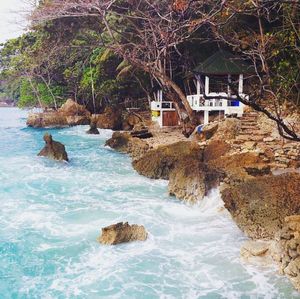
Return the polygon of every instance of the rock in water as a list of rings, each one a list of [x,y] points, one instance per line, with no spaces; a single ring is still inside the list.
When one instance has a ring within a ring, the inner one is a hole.
[[[44,127],[60,127],[80,125],[86,125],[90,123],[90,112],[83,106],[70,99],[68,99],[64,105],[57,111],[29,114],[27,121],[27,125],[31,127],[37,128]]]
[[[121,222],[120,223],[114,224],[110,226],[103,228],[101,237],[99,237],[98,241],[103,244],[106,245],[114,245],[122,243],[130,242],[135,241],[144,241],[146,240],[148,235],[144,227],[145,226],[133,225],[129,225],[128,222],[125,223]]]
[[[60,161],[69,161],[67,153],[65,149],[65,146],[59,142],[53,140],[51,135],[47,133],[44,136],[44,140],[46,144],[44,148],[42,149],[38,155],[39,156],[41,156]]]
[[[100,134],[98,129],[97,128],[97,122],[94,120],[92,120],[90,125],[90,129],[85,133],[90,134],[98,135]]]

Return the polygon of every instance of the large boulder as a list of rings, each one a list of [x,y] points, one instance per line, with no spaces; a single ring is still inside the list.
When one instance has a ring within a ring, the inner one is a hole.
[[[175,195],[179,199],[187,201],[191,203],[195,203],[203,198],[213,188],[218,186],[220,182],[224,177],[223,173],[215,169],[210,169],[206,164],[195,158],[185,157],[177,163],[170,173],[169,178],[169,183],[168,187],[170,195]]]
[[[218,158],[214,157],[214,153],[207,149],[206,151],[207,164],[212,168],[218,169],[226,174],[226,181],[232,185],[236,183],[242,182],[253,177],[266,175],[271,173],[270,167],[263,159],[260,155],[254,152],[240,153],[234,153],[222,155],[221,154]],[[220,153],[225,152],[227,145],[220,147]]]
[[[106,107],[106,108],[103,114],[94,115],[97,121],[97,127],[103,129],[107,129],[118,130],[122,129],[122,112],[119,108],[115,107]]]
[[[52,135],[51,135],[47,133],[44,136],[45,145],[38,155],[39,156],[41,156],[60,161],[68,161],[68,157],[65,147],[62,143],[55,141],[52,139]]]
[[[133,129],[136,126],[140,124],[144,124],[144,120],[138,113],[130,112],[129,113],[125,115],[122,124],[123,130],[129,131]]]
[[[65,116],[60,113],[56,112],[46,112],[42,113],[30,113],[27,119],[27,125],[31,127],[37,128],[56,127],[61,127],[68,126],[68,123]]]
[[[30,114],[27,120],[27,125],[31,127],[37,128],[44,127],[60,127],[80,125],[86,125],[90,123],[90,112],[83,106],[70,99],[68,99],[64,105],[57,111],[53,111],[40,113],[36,113]]]
[[[149,150],[140,158],[133,161],[133,166],[136,171],[140,174],[150,178],[157,179],[169,179],[170,172],[173,170],[178,162],[186,158],[200,160],[202,159],[202,152],[198,144],[194,143],[190,141],[181,141],[175,143],[163,146],[159,146],[158,148]]]
[[[131,138],[132,138],[130,134],[127,132],[122,132],[116,131],[118,132],[114,132],[111,138],[106,141],[105,145],[110,147],[115,150],[121,152],[128,153],[128,144]]]
[[[67,117],[69,116],[73,117],[74,116],[85,116],[88,121],[91,115],[90,113],[84,106],[77,103],[71,99],[68,99],[58,110],[58,111]]]
[[[255,239],[272,239],[275,235],[282,227],[286,216],[292,215],[300,213],[300,173],[286,173],[281,175],[271,175],[256,177],[234,184],[228,184],[223,187],[221,193],[225,206],[231,214],[233,218],[242,231],[248,236]]]
[[[120,152],[127,153],[133,158],[133,160],[137,159],[144,155],[149,149],[149,147],[148,143],[144,140],[138,138],[132,137],[131,133],[125,132],[114,132],[111,138],[107,140],[105,145],[110,147],[115,150]]]
[[[217,140],[215,139],[220,140],[229,141],[234,139],[238,136],[240,129],[241,125],[241,121],[239,119],[233,118],[225,118],[224,120],[218,123],[218,128],[215,132],[212,137],[212,139]]]
[[[204,155],[203,157],[205,162],[212,160],[218,159],[226,154],[230,151],[231,147],[232,146],[225,141],[223,140],[213,140],[209,142],[209,144],[205,147],[204,151]]]
[[[106,227],[102,229],[102,233],[98,240],[101,244],[108,245],[116,245],[122,243],[130,242],[135,241],[144,241],[147,239],[148,235],[144,227],[145,226],[133,225],[129,225],[127,221],[126,223],[121,222],[121,223],[114,224],[110,226]]]

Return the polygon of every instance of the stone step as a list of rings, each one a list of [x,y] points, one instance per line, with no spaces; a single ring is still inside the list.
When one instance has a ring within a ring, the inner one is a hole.
[[[254,119],[252,118],[257,119],[258,117],[258,115],[245,115],[245,114],[240,118],[245,119]]]
[[[251,120],[246,120],[248,121],[243,120],[242,122],[241,120],[241,124],[253,125],[252,124],[254,125],[257,124],[257,121]]]
[[[243,130],[253,129],[254,130],[260,130],[260,128],[258,126],[254,125],[255,126],[249,125],[244,125],[242,124],[240,128]]]
[[[258,113],[256,112],[245,112],[243,115],[243,117],[248,116],[254,116],[258,117]]]
[[[237,135],[239,136],[261,136],[263,138],[266,136],[260,133],[262,132],[258,130],[244,130]]]
[[[251,136],[247,135],[239,135],[235,140],[235,141],[239,141],[243,142],[248,141],[261,141],[263,140],[263,136],[249,135]]]

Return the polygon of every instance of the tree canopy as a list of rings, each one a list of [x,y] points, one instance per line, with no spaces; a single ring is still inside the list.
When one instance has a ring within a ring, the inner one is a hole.
[[[186,100],[186,93],[189,87],[184,79],[194,67],[220,49],[228,51],[249,63],[255,71],[246,78],[249,88],[250,100],[239,99],[244,103],[265,114],[276,122],[282,136],[300,141],[298,134],[283,120],[282,105],[300,106],[299,80],[300,56],[299,40],[300,16],[300,3],[294,0],[251,0],[247,1],[233,0],[129,0],[43,0],[31,15],[31,31],[20,38],[8,41],[0,50],[2,89],[22,105],[58,106],[65,98],[70,96],[87,105],[91,111],[100,111],[105,103],[121,103],[128,99],[151,98],[153,90],[158,87],[163,89],[167,98],[173,100],[182,120],[197,123],[197,118]]]

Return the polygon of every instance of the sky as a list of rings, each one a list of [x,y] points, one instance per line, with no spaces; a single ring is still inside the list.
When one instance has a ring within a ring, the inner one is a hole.
[[[27,24],[26,18],[26,14],[29,10],[29,0],[0,0],[0,43],[5,42],[7,39],[16,37],[22,34],[26,28]]]

